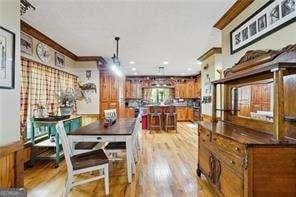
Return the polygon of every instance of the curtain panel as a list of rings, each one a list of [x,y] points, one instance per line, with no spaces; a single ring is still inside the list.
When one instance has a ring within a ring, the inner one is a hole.
[[[22,57],[21,74],[21,110],[20,114],[21,118],[21,126],[20,130],[23,137],[23,139],[27,139],[27,124],[29,119],[33,116],[34,110],[36,110],[38,106],[42,105],[46,108],[48,113],[52,114],[56,114],[58,110],[59,106],[58,100],[56,96],[58,92],[66,90],[67,88],[71,88],[76,89],[78,85],[77,80],[77,76],[62,71],[42,64]],[[76,112],[76,104],[74,107],[74,112]]]

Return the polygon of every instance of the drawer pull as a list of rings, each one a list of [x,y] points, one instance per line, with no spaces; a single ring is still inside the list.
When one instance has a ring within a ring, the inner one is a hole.
[[[239,148],[237,147],[234,149],[237,151],[239,151]]]
[[[235,164],[235,162],[231,160],[230,162],[231,164]]]
[[[102,138],[101,137],[97,137],[97,140],[101,140]]]

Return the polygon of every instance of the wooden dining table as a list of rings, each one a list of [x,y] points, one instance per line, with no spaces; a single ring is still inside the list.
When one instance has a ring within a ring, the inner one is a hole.
[[[131,183],[132,181],[132,174],[135,168],[135,162],[133,154],[134,147],[133,138],[136,137],[137,129],[140,122],[139,118],[121,118],[116,121],[116,123],[109,127],[104,127],[104,120],[99,120],[92,123],[88,125],[82,127],[68,134],[68,138],[70,143],[71,149],[74,150],[75,143],[82,142],[126,142],[126,152],[127,172],[128,182]]]

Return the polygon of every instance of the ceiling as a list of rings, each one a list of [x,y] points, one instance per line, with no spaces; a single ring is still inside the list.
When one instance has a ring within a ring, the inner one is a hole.
[[[235,0],[154,0],[147,1],[141,0],[122,1],[79,0],[29,0],[37,9],[27,13],[21,18],[75,54],[81,56],[96,56],[111,57],[115,51],[115,44],[114,37],[117,36],[121,37],[119,44],[119,56],[122,65],[127,75],[154,75],[158,73],[158,68],[164,61],[168,62],[164,70],[164,75],[187,75],[197,73],[200,69],[196,59],[198,57],[209,48],[215,46],[220,46],[220,35],[218,30],[213,29],[213,25],[226,11],[233,4]],[[131,60],[134,64],[130,65]]]

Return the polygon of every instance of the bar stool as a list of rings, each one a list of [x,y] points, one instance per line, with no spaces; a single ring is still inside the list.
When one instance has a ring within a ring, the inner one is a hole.
[[[162,130],[162,113],[159,113],[157,107],[154,107],[153,110],[153,112],[148,114],[149,116],[149,129],[151,134],[151,130],[154,129],[152,130],[157,129]],[[153,120],[155,121],[152,121]]]
[[[177,116],[175,110],[175,106],[170,106],[169,111],[168,113],[165,113],[165,124],[164,126],[166,131],[168,131],[169,128],[177,131]]]

